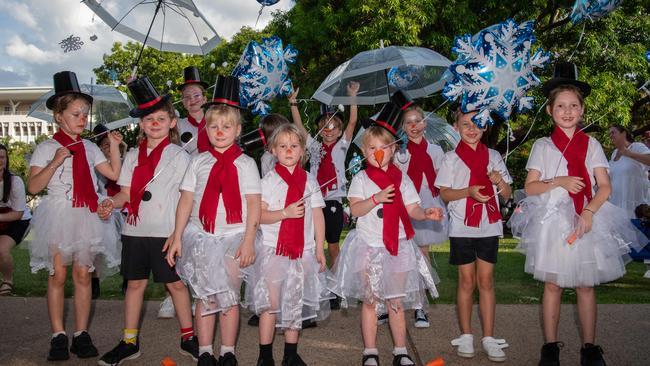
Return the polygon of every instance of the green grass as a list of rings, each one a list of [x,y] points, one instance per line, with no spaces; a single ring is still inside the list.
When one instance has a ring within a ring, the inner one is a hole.
[[[495,283],[497,302],[515,304],[534,304],[539,303],[543,292],[543,283],[537,281],[523,271],[525,257],[515,250],[517,241],[513,239],[501,239],[498,260],[495,269]],[[627,265],[627,275],[616,281],[596,287],[597,303],[615,303],[619,304],[634,303],[650,303],[649,279],[642,278],[646,268],[643,263],[634,262]],[[26,241],[12,251],[14,257],[15,267],[14,275],[15,293],[19,296],[45,296],[47,287],[47,274],[44,270],[36,274],[32,274],[29,269],[29,259]],[[441,280],[438,289],[440,296],[434,303],[454,303],[457,283],[457,267],[448,264],[449,254],[449,244],[433,247],[432,254],[435,260],[435,268]],[[123,299],[121,291],[122,280],[119,274],[106,278],[101,284],[101,299]],[[148,300],[160,300],[165,297],[163,286],[150,281],[145,295]],[[576,302],[575,291],[566,289],[563,296],[563,302],[572,303]],[[65,291],[67,297],[73,294],[72,280],[68,280]],[[343,237],[348,233],[344,232]]]

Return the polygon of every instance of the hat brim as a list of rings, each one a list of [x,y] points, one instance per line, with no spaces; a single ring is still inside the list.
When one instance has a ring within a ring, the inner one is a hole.
[[[189,82],[182,84],[177,87],[177,90],[181,91],[187,86],[197,84],[202,86],[204,90],[206,90],[210,87],[209,86],[206,82],[200,81],[192,81],[194,82]]]
[[[129,115],[133,118],[141,118],[161,108],[161,106],[169,101],[170,95],[165,93],[158,102],[152,105],[142,109],[137,107],[130,110]]]
[[[57,93],[49,97],[46,101],[46,107],[51,110],[53,110],[54,106],[55,103],[57,98],[70,94],[75,94],[80,96],[84,98],[88,101],[88,103],[92,105],[93,101],[93,97],[87,94],[79,92],[73,91],[67,91],[63,92]]]
[[[587,97],[591,92],[591,86],[584,82],[578,80],[567,78],[561,78],[553,78],[545,82],[542,87],[543,96],[548,97],[551,91],[556,88],[562,85],[572,85],[576,87],[582,91],[583,97]]]
[[[202,107],[205,111],[206,110],[212,106],[215,105],[224,105],[236,108],[242,110],[247,110],[247,108],[243,107],[239,104],[238,103],[236,104],[233,102],[232,104],[228,103],[216,102],[210,101],[210,102],[203,104]]]
[[[362,127],[366,129],[373,126],[377,126],[382,128],[389,132],[396,140],[397,142],[395,143],[399,144],[403,144],[405,142],[398,135],[383,125],[370,118],[368,118],[362,121]],[[398,131],[397,129],[396,132]]]

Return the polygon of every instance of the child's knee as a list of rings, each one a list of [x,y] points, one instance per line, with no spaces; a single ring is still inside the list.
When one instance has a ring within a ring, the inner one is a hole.
[[[147,283],[147,280],[129,280],[127,284],[127,291],[144,291],[146,287]]]
[[[473,292],[476,286],[476,282],[474,277],[466,276],[462,276],[460,277],[459,278],[459,289],[463,292],[469,292],[469,293]]]
[[[167,283],[166,286],[169,290],[170,292],[174,292],[179,293],[187,291],[187,289],[185,285],[181,280],[170,283]]]
[[[493,291],[494,287],[494,284],[492,275],[490,274],[491,275],[479,276],[478,279],[478,283],[479,291]]]
[[[580,297],[587,296],[594,296],[595,294],[594,287],[578,287],[575,289],[576,291],[577,296],[582,296]]]

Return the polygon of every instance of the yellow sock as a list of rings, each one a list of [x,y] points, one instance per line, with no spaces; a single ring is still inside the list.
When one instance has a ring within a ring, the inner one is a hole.
[[[123,341],[128,344],[136,344],[138,333],[138,329],[131,329],[125,328],[124,331]]]

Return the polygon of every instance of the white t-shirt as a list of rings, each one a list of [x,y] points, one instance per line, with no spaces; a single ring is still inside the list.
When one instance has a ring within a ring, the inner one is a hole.
[[[58,167],[55,171],[47,186],[47,194],[53,196],[67,197],[72,198],[74,185],[72,171],[73,155],[64,160],[63,164]],[[51,139],[39,144],[35,149],[31,157],[30,166],[34,166],[44,168],[53,160],[56,150],[63,146],[55,140]],[[83,143],[85,150],[93,186],[97,189],[97,177],[95,171],[95,167],[107,161],[104,155],[96,144],[84,139]]]
[[[265,150],[260,159],[261,169],[261,176],[263,177],[267,175],[271,170],[273,170],[277,161],[276,157],[270,153],[271,152]]]
[[[303,197],[308,194],[311,194],[304,202],[305,213],[304,218],[305,227],[304,228],[304,250],[315,248],[315,236],[312,209],[325,207],[325,205],[318,183],[314,177],[307,173],[307,180]],[[285,203],[288,186],[276,171],[273,169],[261,180],[262,190],[262,201],[268,205],[268,210],[271,211],[281,210],[285,207]],[[264,245],[270,246],[276,248],[277,244],[281,221],[271,224],[264,224],[260,225],[262,232]]]
[[[434,144],[427,142],[427,154],[431,157],[436,175],[439,170],[445,153],[439,145]],[[396,166],[400,168],[405,175],[408,170],[409,165],[411,156],[408,150],[404,149],[405,150],[398,150],[395,155],[394,162]],[[420,188],[429,186],[425,175],[423,174],[422,186]]]
[[[383,236],[383,219],[378,217],[378,211],[383,208],[383,204],[379,204],[374,207],[365,215],[358,218],[356,226],[357,231],[370,247],[384,247]],[[353,177],[348,192],[348,198],[352,198],[367,199],[382,190],[368,177],[365,169]],[[415,203],[419,203],[420,199],[412,181],[406,174],[402,174],[402,180],[399,188],[402,195],[402,198],[405,206]],[[406,234],[402,223],[400,219],[399,224],[399,239],[406,239]]]
[[[193,156],[199,154],[197,146],[198,140],[198,128],[193,125],[189,122],[187,118],[183,118],[178,120],[177,125],[180,137],[182,137],[184,133],[189,133],[194,139],[185,146],[184,148],[189,154]],[[180,144],[181,146],[186,145],[181,139]]]
[[[610,202],[617,206],[625,209],[628,213],[630,218],[634,217],[634,211],[637,206],[641,204],[650,202],[650,183],[647,172],[650,167],[634,159],[622,155],[618,160],[613,160],[617,153],[617,148],[612,153],[609,163],[610,169],[609,173],[610,177],[612,190],[609,199]],[[629,146],[629,150],[635,153],[642,154],[650,154],[650,149],[642,143],[635,142]]]
[[[340,202],[341,198],[346,197],[346,184],[347,182],[345,172],[345,160],[351,142],[342,137],[334,144],[332,151],[332,159],[335,170],[336,171],[337,181],[336,189],[327,192],[324,200],[337,200]],[[313,144],[309,150],[320,153],[322,148],[322,142],[313,140],[313,137],[308,143],[313,142]],[[316,160],[319,164],[311,164],[310,172],[313,176],[317,176],[320,161],[322,161],[322,157]]]
[[[215,221],[215,235],[231,234],[244,232],[246,228],[246,217],[247,211],[246,194],[261,194],[261,189],[260,178],[255,161],[247,155],[243,154],[233,161],[237,171],[242,210],[242,223],[232,224],[226,224],[226,214],[225,205],[221,196],[218,199],[218,203]],[[199,227],[203,227],[199,217],[199,211],[204,192],[212,169],[217,160],[210,152],[205,152],[193,157],[181,183],[180,190],[184,191],[193,192],[193,205],[190,220]],[[232,184],[236,183],[232,180],[224,183],[227,184]]]
[[[122,233],[129,236],[152,237],[168,237],[173,231],[175,224],[175,216],[177,204],[180,197],[179,187],[190,160],[189,156],[181,147],[171,143],[164,149],[153,176],[161,172],[144,190],[151,192],[151,199],[147,201],[142,200],[139,207],[139,220],[136,227],[125,222]],[[138,147],[132,149],[126,154],[117,184],[123,187],[130,187],[134,170],[138,163]],[[149,154],[153,149],[147,149]]]
[[[23,214],[20,220],[26,220],[31,218],[32,216],[30,211],[26,204],[26,196],[24,183],[20,177],[15,175],[11,175],[12,183],[11,188],[7,202],[2,202],[2,197],[4,186],[4,181],[0,182],[0,207],[8,207],[15,211],[23,211]]]
[[[490,224],[488,218],[486,204],[480,204],[474,207],[482,209],[482,217],[479,227],[471,227],[465,225],[465,215],[467,198],[448,202],[448,210],[450,217],[450,237],[465,237],[476,238],[498,236],[502,236],[503,232],[502,222],[500,221]],[[446,153],[443,160],[437,175],[435,186],[439,188],[446,187],[453,189],[463,189],[468,187],[470,176],[470,170],[454,150]],[[489,153],[489,160],[486,174],[491,171],[494,170],[500,173],[506,183],[512,184],[512,179],[500,154],[496,150],[488,149]],[[496,210],[500,209],[498,195],[495,199],[497,205]],[[493,184],[493,189],[496,195],[498,188]]]

